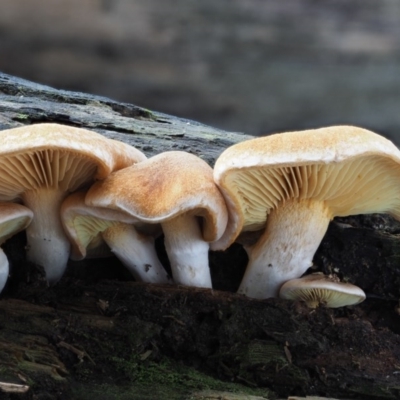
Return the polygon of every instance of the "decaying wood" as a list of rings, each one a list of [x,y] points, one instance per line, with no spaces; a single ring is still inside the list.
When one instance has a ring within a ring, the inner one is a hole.
[[[184,150],[200,156],[211,164],[224,148],[250,137],[246,135],[219,130],[193,121],[182,119],[135,106],[131,104],[121,103],[102,97],[78,93],[56,90],[46,86],[36,84],[0,73],[0,130],[40,122],[54,122],[92,129],[108,137],[126,142],[142,150],[146,155],[151,156],[164,151],[173,150]]]
[[[220,392],[232,399],[270,399],[327,397],[341,399],[396,399],[400,397],[400,225],[387,216],[374,216],[343,218],[332,223],[314,260],[315,269],[338,274],[341,278],[361,286],[367,293],[368,299],[359,306],[333,310],[322,308],[310,310],[302,304],[277,299],[255,300],[235,294],[247,260],[241,245],[234,245],[226,252],[210,253],[210,262],[215,290],[152,285],[133,282],[115,258],[70,263],[68,272],[60,283],[50,288],[46,287],[41,269],[24,261],[24,236],[19,234],[4,245],[12,264],[10,281],[0,300],[0,389],[5,399],[195,399]],[[182,149],[201,156],[211,164],[224,148],[247,137],[241,134],[225,132],[196,123],[95,96],[60,91],[0,74],[0,129],[40,122],[50,121],[88,128],[135,145],[150,156],[165,150]],[[157,245],[161,260],[167,263],[161,241]],[[8,387],[20,389],[20,393],[4,390]]]

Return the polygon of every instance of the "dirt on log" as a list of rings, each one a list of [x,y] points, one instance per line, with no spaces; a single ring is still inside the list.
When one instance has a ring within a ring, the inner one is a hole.
[[[56,286],[48,288],[40,268],[25,261],[23,249],[25,238],[21,233],[4,245],[11,262],[10,280],[0,299],[0,398],[9,399],[207,399],[285,399],[289,396],[322,396],[340,399],[399,399],[400,392],[400,224],[387,216],[373,215],[337,219],[333,221],[315,257],[313,269],[338,274],[342,279],[357,284],[367,292],[367,300],[358,306],[336,309],[318,308],[312,311],[300,303],[276,299],[254,300],[235,294],[247,261],[246,254],[238,243],[224,252],[209,253],[214,290],[135,283],[115,258],[70,262],[67,274]],[[211,164],[225,147],[250,137],[242,134],[226,132],[196,123],[100,97],[57,90],[0,74],[0,129],[48,121],[88,128],[108,136],[134,145],[150,156],[166,150],[179,149],[197,154]],[[168,264],[161,239],[157,244],[160,260]]]

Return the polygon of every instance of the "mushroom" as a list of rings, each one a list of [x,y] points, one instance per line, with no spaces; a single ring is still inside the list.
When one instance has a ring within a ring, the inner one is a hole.
[[[72,245],[71,256],[72,260],[80,260],[86,257],[87,249],[94,251],[105,243],[110,247],[112,252],[116,255],[138,281],[154,283],[170,283],[170,278],[158,259],[155,249],[154,240],[152,236],[139,233],[135,226],[136,225],[140,228],[141,223],[135,218],[123,212],[105,208],[87,206],[84,202],[85,192],[76,192],[65,199],[61,207],[61,218],[66,233]]]
[[[83,129],[50,123],[27,126],[1,131],[0,138],[2,145],[0,156],[0,200],[7,201],[18,199],[32,211],[35,217],[27,229],[27,259],[44,267],[47,280],[50,284],[56,283],[61,277],[66,267],[69,254],[70,245],[62,227],[59,213],[61,203],[67,194],[91,183],[96,179],[103,179],[113,171],[143,160],[146,158],[141,152],[126,144],[106,138],[99,134]]]
[[[211,288],[212,286],[208,262],[208,252],[211,244],[223,234],[227,221],[227,212],[224,200],[213,180],[212,168],[197,156],[184,152],[172,151],[159,154],[145,161],[111,174],[108,178],[93,185],[89,190],[85,199],[86,204],[97,207],[104,207],[125,212],[145,223],[161,224],[164,235],[165,246],[170,261],[173,278],[176,283],[184,285]]]
[[[335,308],[358,304],[365,300],[366,296],[363,290],[357,286],[349,283],[341,282],[337,276],[331,275],[328,276],[321,273],[315,273],[299,278],[290,280],[284,283],[280,289],[279,294],[279,298],[294,300],[302,300],[311,308],[316,308],[319,304],[329,308]]]
[[[32,211],[22,205],[14,203],[0,203],[0,245],[1,245],[8,239],[15,234],[25,229],[31,223],[33,216]],[[0,247],[0,292],[2,291],[7,281],[9,273],[9,262],[2,248]]]
[[[244,246],[250,259],[238,291],[250,297],[261,298],[276,297],[280,287],[285,281],[299,277],[311,266],[313,257],[333,217],[369,213],[388,213],[400,220],[400,151],[388,140],[372,132],[360,128],[348,126],[335,126],[321,129],[284,133],[253,139],[234,145],[223,152],[216,162],[214,170],[215,181],[223,193],[230,212],[230,219],[227,230],[217,245],[225,248],[236,239],[241,232],[257,231],[258,237],[256,243]]]

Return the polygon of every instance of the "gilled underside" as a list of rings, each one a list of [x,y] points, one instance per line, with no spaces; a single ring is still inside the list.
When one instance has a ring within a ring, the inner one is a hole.
[[[244,222],[243,231],[255,231],[263,228],[267,216],[277,205],[290,199],[323,201],[327,207],[331,210],[333,215],[342,216],[374,212],[389,212],[400,217],[400,210],[395,209],[395,201],[399,188],[398,174],[400,167],[392,161],[378,156],[372,157],[362,157],[342,163],[320,164],[266,168],[255,167],[231,172],[223,186],[228,186],[238,200],[244,215]]]
[[[60,279],[65,270],[70,251],[70,245],[62,226],[60,216],[60,209],[61,203],[67,194],[92,181],[98,166],[93,158],[80,156],[75,153],[64,150],[42,150],[35,151],[0,156],[0,200],[7,201],[20,199],[24,205],[33,211],[34,215],[33,220],[26,230],[27,236],[27,259],[44,267],[48,283],[55,283]]]
[[[87,216],[77,215],[73,220],[73,225],[74,229],[81,248],[85,248],[88,250],[94,249],[101,246],[105,242],[101,235],[101,233],[111,227],[116,226],[121,223],[115,221],[107,220],[99,218],[92,216]]]
[[[314,308],[320,305],[325,305],[331,308],[336,308],[360,303],[365,299],[359,295],[358,295],[347,292],[339,287],[325,288],[294,288],[286,291],[284,296],[281,296],[286,299],[297,300],[303,300],[309,307]]]
[[[0,158],[0,199],[4,201],[9,201],[19,197],[21,193],[32,190],[45,189],[59,189],[64,192],[76,190],[85,183],[91,180],[96,171],[97,167],[92,160],[87,157],[83,157],[64,150],[43,150],[41,151],[29,152],[4,156]]]
[[[14,218],[10,218],[9,220],[2,223],[1,225],[0,244],[1,244],[15,234],[15,233],[20,231],[24,229],[30,223],[31,219],[32,218],[28,215],[24,216],[19,216]]]
[[[75,247],[72,253],[73,259],[78,260],[84,258],[87,250],[97,254],[98,248],[103,249],[106,243],[112,252],[117,256],[137,280],[141,281],[159,283],[169,283],[169,278],[165,270],[158,259],[154,245],[154,239],[150,236],[145,236],[138,233],[132,223],[109,220],[88,215],[77,215],[72,218],[72,223],[67,224],[70,235],[74,237]]]

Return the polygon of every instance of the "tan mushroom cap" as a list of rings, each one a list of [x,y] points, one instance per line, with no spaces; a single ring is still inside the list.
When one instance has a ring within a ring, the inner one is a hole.
[[[291,199],[324,201],[332,216],[343,216],[363,213],[382,212],[388,213],[400,220],[400,152],[390,141],[368,130],[351,126],[336,126],[326,128],[273,135],[254,139],[239,143],[225,150],[217,160],[214,169],[214,178],[224,195],[230,210],[230,221],[226,234],[219,240],[221,247],[226,247],[235,240],[241,231],[254,231],[262,229],[265,225],[269,212],[279,204]]]
[[[227,213],[224,199],[213,181],[213,172],[209,165],[198,157],[186,152],[172,151],[159,154],[147,160],[111,174],[107,179],[92,186],[88,192],[85,201],[89,206],[106,207],[126,212],[144,222],[157,223],[168,221],[184,213],[204,218],[202,233],[205,241],[211,242],[219,238],[225,230],[227,219]]]
[[[290,280],[283,284],[279,292],[279,297],[292,300],[302,300],[311,308],[315,308],[320,304],[330,308],[335,308],[358,304],[365,300],[366,296],[363,290],[353,284],[342,282],[335,276],[327,276],[320,273],[316,273],[297,279]]]
[[[51,123],[45,123],[21,127],[0,131],[0,138],[2,145],[0,153],[0,200],[12,200],[25,191],[39,187],[59,187],[64,190],[74,191],[83,184],[93,179],[103,179],[113,171],[129,166],[134,162],[139,162],[147,159],[140,151],[124,143],[109,139],[92,131],[80,128]]]

